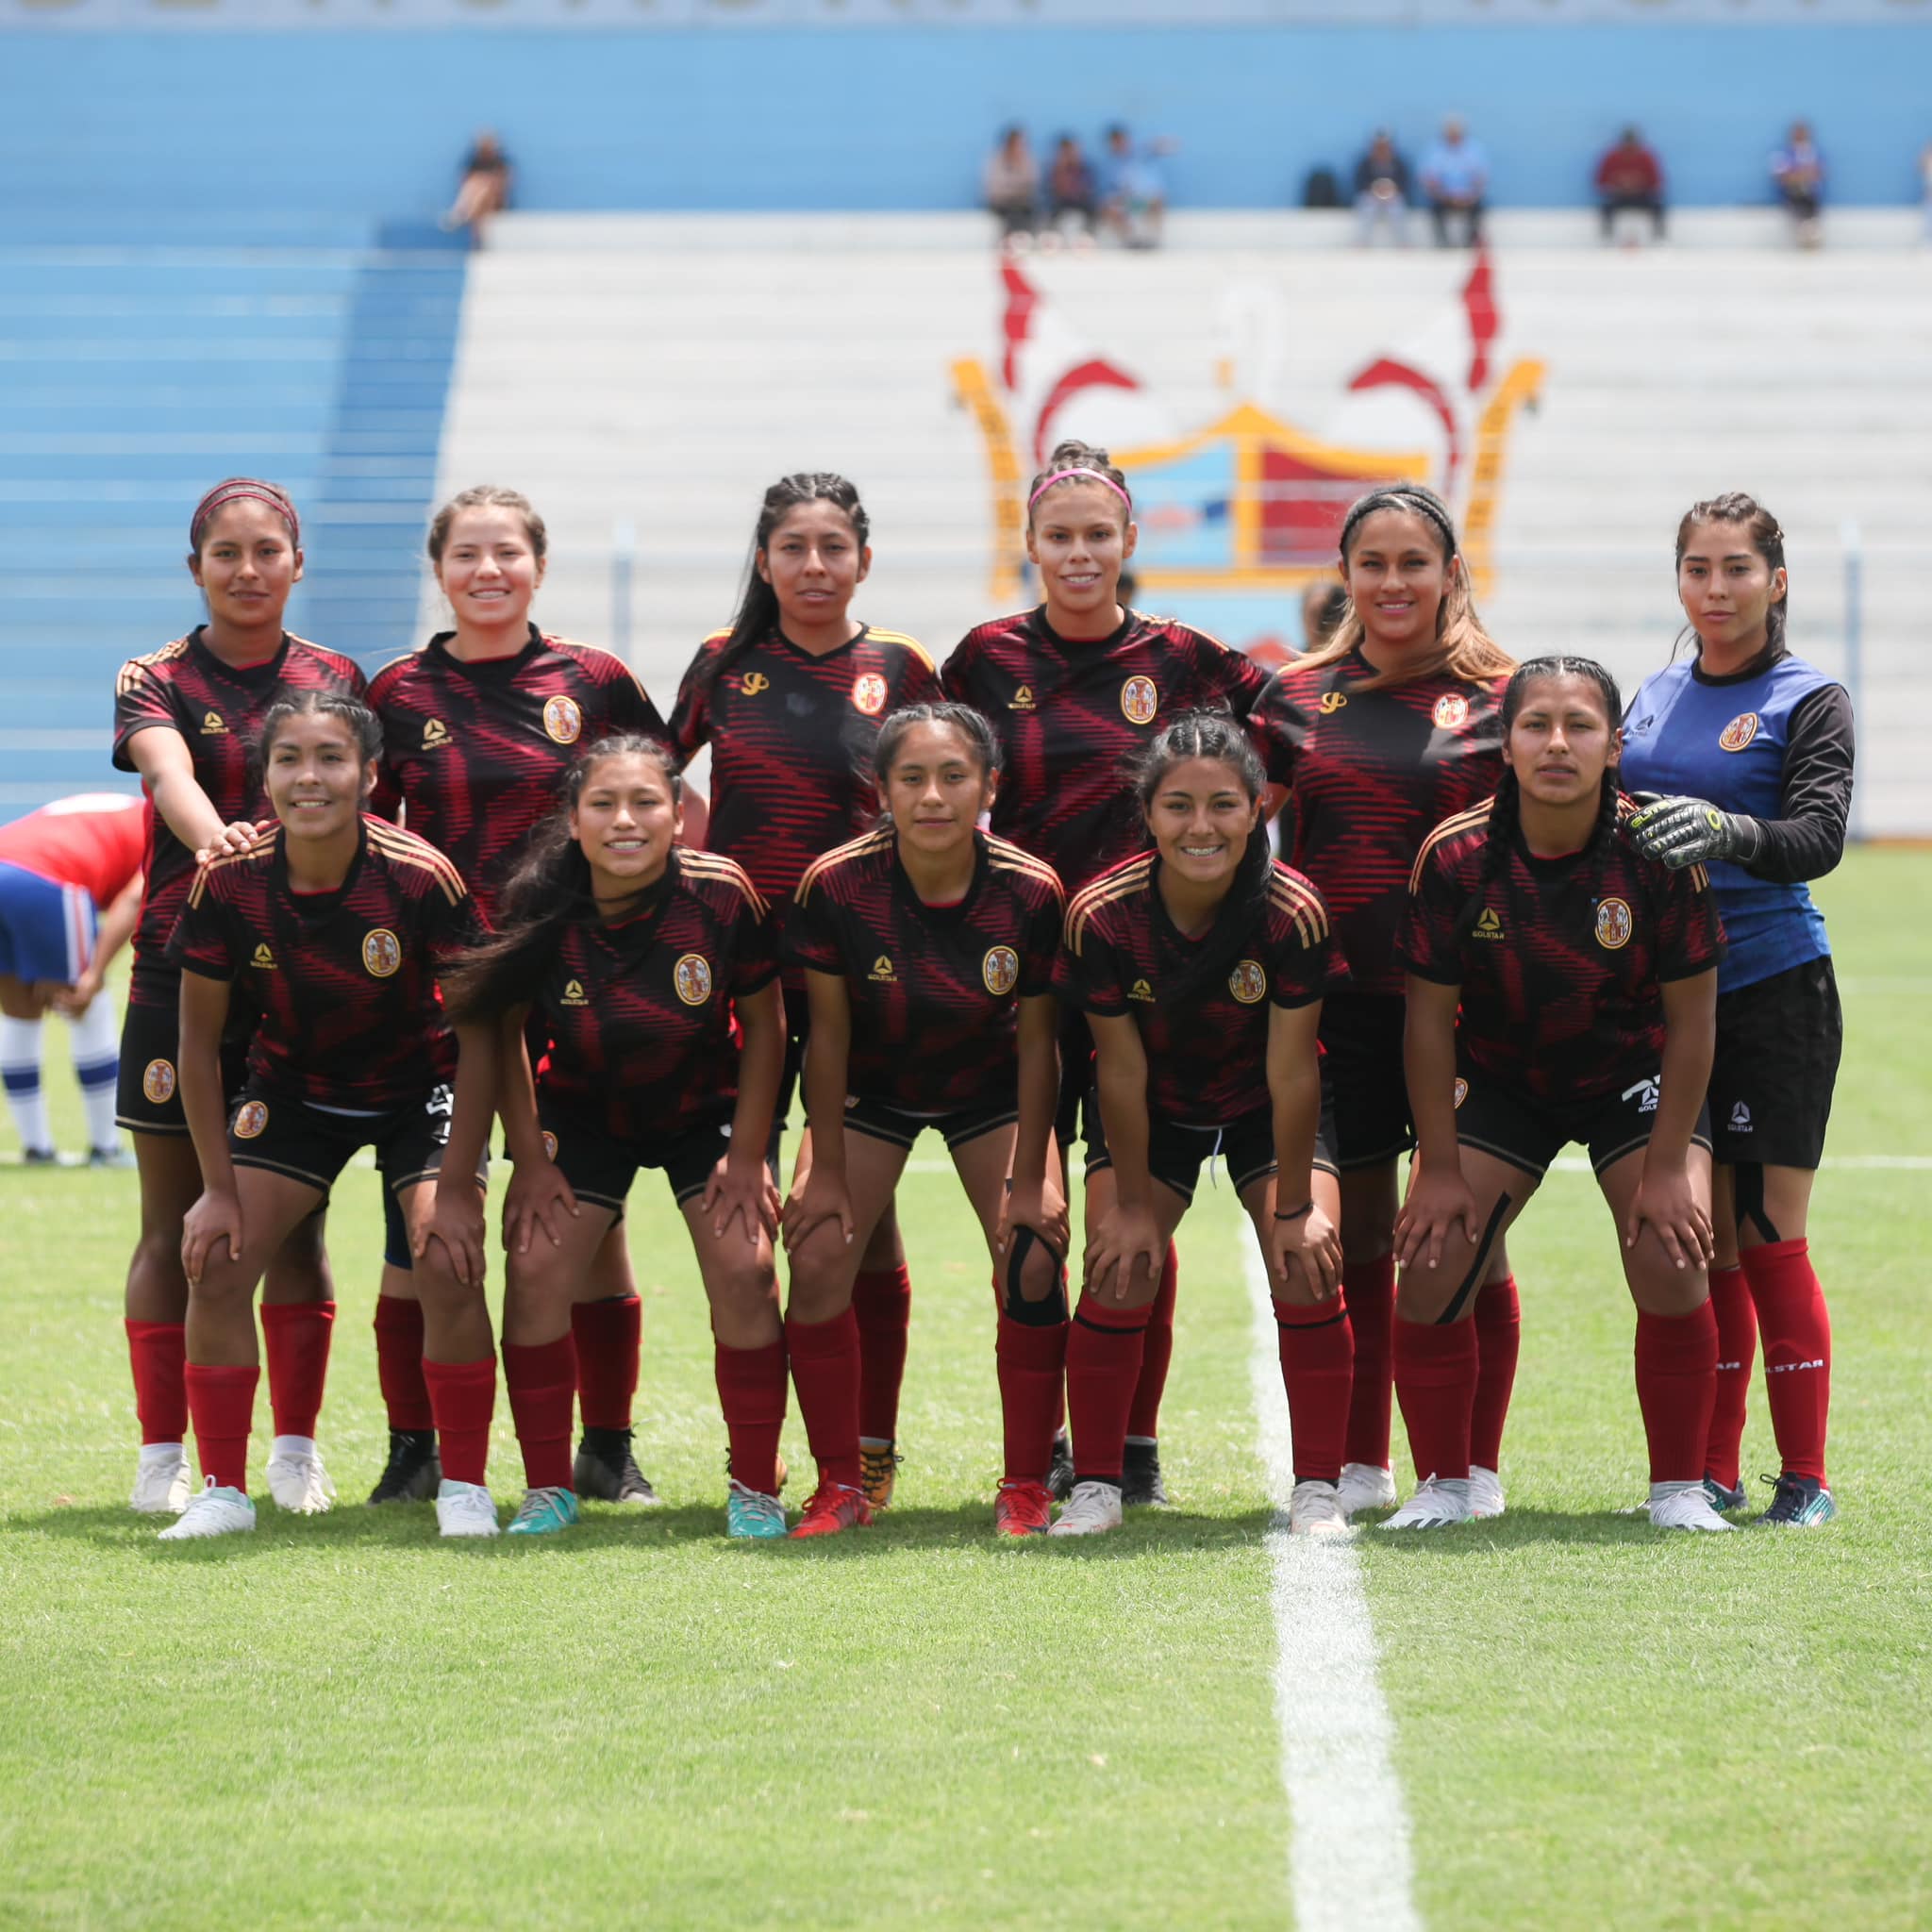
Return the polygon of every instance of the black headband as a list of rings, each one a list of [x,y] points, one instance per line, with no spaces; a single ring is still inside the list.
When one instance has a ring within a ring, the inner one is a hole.
[[[1345,551],[1347,538],[1360,521],[1374,510],[1386,508],[1405,508],[1424,514],[1441,532],[1451,557],[1456,555],[1457,547],[1455,532],[1446,513],[1432,497],[1416,489],[1391,488],[1373,492],[1357,501],[1345,518],[1338,547]]]

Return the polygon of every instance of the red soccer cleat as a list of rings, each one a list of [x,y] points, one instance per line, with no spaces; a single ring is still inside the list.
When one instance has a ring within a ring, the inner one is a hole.
[[[789,1534],[793,1538],[833,1535],[857,1526],[870,1526],[873,1511],[861,1490],[828,1481],[823,1481],[805,1506],[801,1519]]]
[[[1052,1497],[1046,1483],[1033,1480],[1012,1479],[1001,1483],[995,1505],[995,1532],[1001,1536],[1021,1537],[1044,1534],[1050,1528]]]

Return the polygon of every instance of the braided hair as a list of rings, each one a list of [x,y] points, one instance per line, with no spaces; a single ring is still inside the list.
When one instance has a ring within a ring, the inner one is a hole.
[[[1552,654],[1524,661],[1511,675],[1502,702],[1500,719],[1505,741],[1533,683],[1574,676],[1596,687],[1611,734],[1618,729],[1623,713],[1620,691],[1610,673],[1594,658],[1571,654]],[[1520,789],[1513,766],[1505,764],[1491,806],[1478,882],[1458,915],[1455,933],[1458,943],[1470,937],[1491,886],[1504,874],[1520,827]],[[1616,835],[1622,803],[1615,766],[1607,763],[1602,775],[1598,814],[1582,856],[1587,861],[1572,878],[1593,883],[1597,860]]]
[[[874,771],[880,782],[886,779],[902,741],[914,728],[924,724],[957,730],[973,751],[985,777],[997,777],[1003,766],[1003,747],[989,720],[977,708],[957,701],[941,701],[902,707],[888,714],[880,726],[868,759],[861,768],[861,776],[870,777]]]
[[[1773,573],[1786,568],[1783,530],[1774,515],[1745,491],[1733,491],[1695,503],[1680,521],[1674,544],[1674,566],[1679,572],[1693,531],[1707,524],[1721,523],[1744,526],[1752,547]],[[1788,585],[1786,594],[1769,606],[1766,616],[1766,660],[1773,663],[1790,654],[1787,639],[1790,597]],[[1688,625],[1673,646],[1673,658],[1691,631]]]

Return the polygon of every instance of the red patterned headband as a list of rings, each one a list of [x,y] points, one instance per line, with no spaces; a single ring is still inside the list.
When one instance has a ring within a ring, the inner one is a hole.
[[[1104,474],[1096,470],[1083,466],[1066,469],[1053,474],[1042,482],[1028,500],[1028,510],[1032,508],[1045,492],[1059,482],[1076,477],[1084,477],[1099,481],[1117,494],[1131,512],[1132,503],[1127,491]]]
[[[292,546],[299,548],[300,531],[298,513],[287,493],[272,483],[251,478],[230,478],[217,485],[207,493],[195,509],[191,524],[191,550],[198,554],[206,528],[217,510],[231,501],[252,499],[265,503],[288,525]]]

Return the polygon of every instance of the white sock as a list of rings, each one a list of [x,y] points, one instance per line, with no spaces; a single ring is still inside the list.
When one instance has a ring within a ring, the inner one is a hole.
[[[79,1020],[71,1023],[71,1053],[81,1088],[91,1149],[112,1149],[120,1144],[116,1123],[117,1080],[119,1058],[119,1016],[111,1000],[104,994],[95,998]]]
[[[24,1150],[52,1151],[53,1143],[47,1107],[41,1075],[42,1023],[38,1020],[19,1020],[0,1016],[0,1075],[4,1080],[8,1103]]]
[[[273,1437],[270,1452],[271,1459],[283,1457],[314,1456],[316,1452],[315,1439],[297,1436],[277,1436]]]
[[[139,1464],[144,1468],[154,1463],[185,1461],[185,1445],[181,1443],[147,1443],[141,1446]]]

